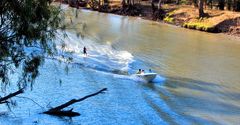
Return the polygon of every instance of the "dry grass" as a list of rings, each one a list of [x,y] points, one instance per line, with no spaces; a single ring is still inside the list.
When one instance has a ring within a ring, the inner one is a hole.
[[[236,21],[240,22],[236,19],[240,19],[240,13],[228,11],[213,10],[205,9],[206,17],[202,18],[198,18],[198,9],[191,6],[171,6],[167,5],[169,6],[164,6],[164,9],[171,10],[167,15],[165,21],[168,22],[168,20],[173,21],[170,23],[174,22],[174,23],[182,26],[188,28],[212,32],[216,29],[216,26],[221,29],[221,27],[222,27],[226,28],[223,30],[227,30],[226,26],[220,26],[223,25],[232,25],[234,24],[236,27],[240,24],[233,23],[230,21]],[[226,23],[222,23],[225,21],[229,21],[228,24]],[[231,26],[227,27],[229,28]]]
[[[109,2],[109,6],[112,8],[117,8],[122,6],[121,3],[123,1],[119,0],[110,0]]]

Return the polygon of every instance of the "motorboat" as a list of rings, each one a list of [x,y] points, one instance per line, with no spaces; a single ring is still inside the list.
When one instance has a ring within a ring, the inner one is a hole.
[[[136,74],[136,76],[145,80],[148,82],[150,82],[155,79],[155,78],[157,75],[157,73],[143,73],[139,74]]]

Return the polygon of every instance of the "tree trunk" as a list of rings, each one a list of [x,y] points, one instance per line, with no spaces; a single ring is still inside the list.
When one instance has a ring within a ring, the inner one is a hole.
[[[98,11],[100,11],[101,7],[101,0],[97,1],[99,2],[98,5]]]
[[[124,0],[122,0],[122,7],[123,9],[126,5],[126,1]]]
[[[235,10],[236,12],[236,0],[233,0],[232,7],[234,12]]]
[[[193,0],[194,7],[198,8],[196,7],[198,7],[198,1],[197,0]]]
[[[225,1],[223,0],[219,0],[218,4],[219,10],[224,10],[225,5]]]
[[[204,0],[199,0],[199,18],[204,17],[204,11],[203,4]]]
[[[127,5],[130,5],[130,0],[127,0]]]
[[[156,10],[154,3],[154,0],[151,0],[152,13],[153,16]]]
[[[204,0],[204,9],[207,9],[207,0]]]
[[[158,10],[162,9],[161,8],[161,6],[162,0],[159,0],[158,5]]]
[[[207,4],[209,4],[211,9],[213,9],[213,0],[209,0],[209,3]]]
[[[231,10],[232,6],[231,8],[232,4],[232,0],[227,0],[227,9],[230,10]]]
[[[240,0],[237,0],[236,5],[236,11],[240,11]]]
[[[176,4],[179,5],[180,1],[181,0],[176,0]]]

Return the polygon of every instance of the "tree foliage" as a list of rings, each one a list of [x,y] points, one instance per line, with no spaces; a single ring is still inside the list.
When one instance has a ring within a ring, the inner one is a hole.
[[[13,82],[18,85],[19,88],[25,88],[30,82],[32,86],[34,79],[39,75],[38,67],[42,64],[44,60],[44,56],[48,55],[52,55],[56,52],[55,45],[53,41],[55,34],[61,23],[61,19],[59,15],[60,11],[60,8],[55,6],[51,6],[48,0],[0,0],[0,82],[2,87],[3,87]],[[14,75],[18,73],[18,80],[11,80],[10,76]]]

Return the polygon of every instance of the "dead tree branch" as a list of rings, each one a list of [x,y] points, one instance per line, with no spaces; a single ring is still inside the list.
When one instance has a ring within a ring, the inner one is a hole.
[[[4,97],[0,98],[0,104],[9,102],[7,100],[15,96],[24,92],[23,88],[13,93],[11,93],[8,95]]]
[[[73,112],[72,110],[74,109],[67,110],[63,111],[65,110],[61,110],[77,102],[83,101],[84,100],[90,97],[95,96],[101,93],[102,93],[108,89],[106,88],[104,88],[99,91],[95,93],[91,94],[79,99],[73,99],[61,105],[54,108],[52,108],[45,112],[42,113],[46,114],[60,116],[68,116],[70,117],[77,116],[81,115],[77,112]]]

